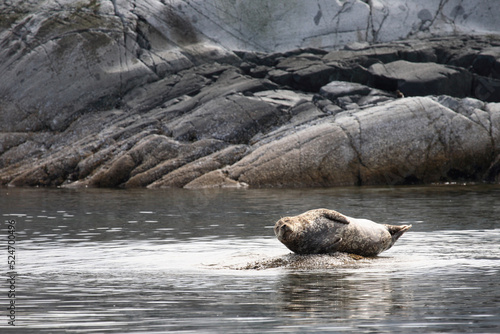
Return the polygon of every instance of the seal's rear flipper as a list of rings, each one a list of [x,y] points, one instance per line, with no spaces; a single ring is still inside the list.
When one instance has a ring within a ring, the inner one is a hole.
[[[408,230],[413,226],[411,225],[389,225],[385,224],[388,230],[391,235],[392,239],[392,244],[393,244]]]

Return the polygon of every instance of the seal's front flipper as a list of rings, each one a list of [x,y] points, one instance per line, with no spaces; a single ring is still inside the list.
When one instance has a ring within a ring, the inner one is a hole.
[[[323,217],[336,222],[344,224],[349,224],[349,221],[346,216],[345,216],[334,210],[322,209],[320,215],[323,216]]]
[[[339,250],[342,239],[343,238],[338,237],[334,239],[333,242],[328,248],[326,252],[327,253],[334,253],[338,251]]]

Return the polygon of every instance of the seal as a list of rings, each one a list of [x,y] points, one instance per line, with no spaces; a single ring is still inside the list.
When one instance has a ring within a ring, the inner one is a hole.
[[[375,256],[392,247],[402,234],[412,227],[409,225],[395,225],[379,224],[369,220],[352,218],[335,211],[326,209],[318,209],[308,211],[297,216],[283,218],[276,222],[274,228],[275,236],[289,249],[298,254],[320,254],[342,252],[366,256]]]

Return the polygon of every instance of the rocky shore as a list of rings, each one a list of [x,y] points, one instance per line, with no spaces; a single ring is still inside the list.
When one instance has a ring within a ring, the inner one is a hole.
[[[19,186],[193,188],[230,187],[296,187],[431,183],[436,182],[500,182],[500,35],[452,35],[378,43],[354,42],[337,49],[307,47],[281,52],[264,52],[252,50],[232,50],[210,40],[177,11],[166,5],[161,15],[150,11],[145,2],[117,5],[115,1],[89,1],[56,10],[56,2],[49,1],[41,5],[20,1],[0,23],[0,185]]]

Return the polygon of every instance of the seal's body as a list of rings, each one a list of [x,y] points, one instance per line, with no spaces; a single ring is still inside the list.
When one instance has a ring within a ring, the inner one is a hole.
[[[366,219],[357,219],[345,216],[336,211],[324,209],[310,210],[296,217],[286,217],[281,219],[275,224],[274,231],[278,239],[290,250],[298,254],[317,254],[343,252],[367,256],[374,256],[390,248],[398,239],[401,235],[409,229],[412,225],[400,225],[402,226],[379,224]]]

